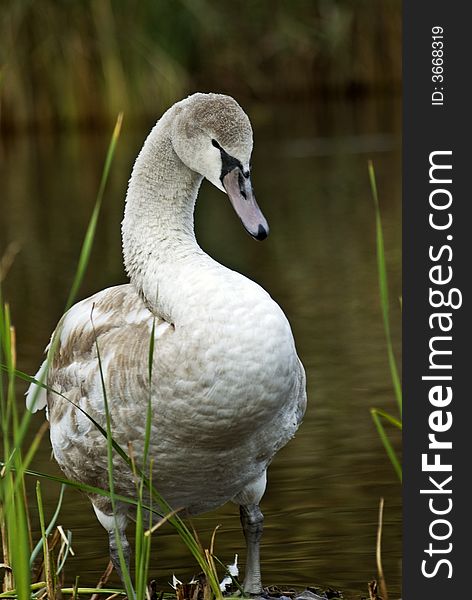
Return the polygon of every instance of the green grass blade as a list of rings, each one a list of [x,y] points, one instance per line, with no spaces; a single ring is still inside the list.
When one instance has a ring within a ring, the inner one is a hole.
[[[122,590],[118,589],[103,588],[99,588],[77,587],[77,593],[82,595],[95,594],[105,594],[116,595],[114,594],[125,596],[126,592]],[[64,588],[60,591],[65,594],[74,594],[74,588]]]
[[[386,338],[388,359],[391,376],[396,399],[400,415],[402,414],[402,390],[393,348],[390,325],[388,284],[383,233],[379,202],[374,168],[372,162],[368,161],[368,168],[371,190],[375,206],[376,224],[376,236],[377,260],[379,287],[384,328]]]
[[[46,585],[48,594],[48,598],[55,598],[55,588],[52,575],[52,569],[48,544],[47,534],[45,525],[44,512],[40,484],[37,480],[36,489],[37,501],[40,524],[41,538],[43,550],[43,556],[44,574],[46,581]]]
[[[388,421],[388,422],[401,431],[402,429],[402,422],[388,413],[382,410],[376,408],[370,410],[373,410],[381,417]]]
[[[28,558],[29,552],[29,541],[27,520],[23,497],[18,488],[17,494],[11,494],[9,502],[5,506],[6,525],[7,529],[10,533],[9,540],[9,551],[14,579],[16,586],[17,596],[19,600],[29,600],[30,592],[30,571]],[[10,484],[13,488],[12,474],[10,474]]]
[[[145,471],[147,463],[149,451],[151,435],[152,417],[152,377],[154,357],[155,339],[155,317],[153,321],[150,338],[148,356],[148,376],[149,394],[148,398],[146,419],[145,442],[143,456],[143,461],[142,470]]]
[[[114,155],[121,130],[123,118],[123,113],[120,113],[117,118],[108,149],[103,170],[100,184],[91,218],[88,225],[81,251],[76,271],[65,308],[65,312],[72,306],[84,276],[89,261],[99,215],[105,189]]]
[[[61,486],[60,493],[57,505],[54,513],[45,531],[47,537],[51,533],[57,521],[62,505],[66,485],[63,483]],[[30,568],[32,568],[35,560],[40,551],[44,540],[40,539],[31,554],[30,561]]]
[[[11,324],[10,314],[8,305],[0,304],[0,345],[2,356],[6,366],[6,382],[2,378],[1,387],[1,396],[2,432],[4,436],[4,451],[11,456],[12,463],[16,468],[16,473],[3,468],[0,480],[0,517],[2,521],[2,534],[5,533],[4,546],[9,558],[13,579],[9,576],[7,580],[8,585],[15,584],[19,600],[29,600],[30,580],[31,576],[29,566],[28,557],[30,550],[30,544],[27,508],[25,503],[24,484],[23,476],[19,472],[22,466],[22,453],[16,444],[18,437],[18,418],[15,391],[15,378],[16,358],[15,331]]]
[[[23,472],[27,476],[44,479],[54,483],[63,484],[69,487],[89,495],[92,494],[100,495],[107,498],[110,498],[110,492],[104,489],[66,479],[61,477],[48,474],[28,469]],[[115,499],[119,502],[126,503],[136,507],[137,502],[135,499],[126,497],[121,495],[115,494]],[[150,511],[157,516],[155,517],[164,518],[161,513],[149,506],[143,505],[144,510]],[[5,463],[0,461],[0,468],[4,467]],[[13,468],[11,472],[16,472]]]
[[[117,516],[114,486],[113,443],[110,413],[102,360],[95,327],[93,320],[93,311],[94,307],[92,307],[92,313],[90,317],[94,336],[96,350],[105,409],[106,427],[107,454],[108,470],[108,482],[110,493],[110,497],[115,524],[115,535],[122,574],[128,598],[134,599],[136,596],[132,583],[128,567],[125,561],[120,532],[117,522]],[[131,466],[134,470],[134,466],[131,460]],[[138,512],[140,507],[138,501]]]
[[[386,433],[378,410],[374,408],[371,409],[371,414],[377,429],[380,438],[384,446],[386,452],[399,479],[402,483],[402,468],[399,461],[397,457],[394,449]]]
[[[16,588],[13,589],[5,592],[0,593],[0,598],[16,598],[18,597],[18,593]],[[45,588],[46,584],[44,581],[33,583],[32,583],[29,588],[30,592],[32,593],[38,590],[41,590]]]

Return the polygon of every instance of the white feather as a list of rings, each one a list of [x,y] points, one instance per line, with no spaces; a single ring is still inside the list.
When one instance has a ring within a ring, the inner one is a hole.
[[[238,554],[235,554],[235,558],[233,563],[228,565],[227,566],[228,575],[226,575],[219,585],[221,591],[225,593],[227,586],[230,586],[235,578],[239,577],[239,569],[237,565],[238,561]]]
[[[27,409],[33,413],[43,409],[47,406],[47,392],[45,388],[35,383],[31,383],[26,393],[26,403]],[[45,360],[34,377],[36,381],[45,384],[47,383],[47,360]]]

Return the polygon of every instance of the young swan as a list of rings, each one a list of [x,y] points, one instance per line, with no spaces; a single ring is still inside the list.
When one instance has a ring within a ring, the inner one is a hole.
[[[152,482],[171,506],[195,514],[215,509],[230,500],[240,505],[241,522],[248,547],[244,591],[255,595],[262,591],[259,556],[263,517],[258,505],[266,488],[266,469],[277,451],[293,437],[302,419],[306,406],[305,374],[297,355],[290,327],[281,309],[259,285],[211,259],[196,243],[193,225],[194,205],[203,176],[226,194],[249,234],[260,241],[268,235],[268,225],[255,200],[250,178],[252,132],[249,119],[234,99],[223,95],[197,93],[172,106],[155,125],[136,160],[129,184],[122,227],[124,263],[131,282],[104,290],[74,305],[61,320],[55,333],[58,341],[53,356],[41,366],[37,379],[47,377],[47,385],[67,398],[31,387],[26,402],[32,411],[48,406],[52,446],[56,460],[69,478],[98,487],[108,488],[107,441],[78,407],[105,427],[105,405],[97,348],[100,354],[114,440],[124,448],[131,444],[137,465],[143,462],[147,406],[151,398],[152,416],[149,455],[155,466]],[[97,517],[109,533],[111,559],[120,573],[115,530],[116,523],[126,558],[129,562],[129,547],[125,534],[128,506],[117,502],[115,515],[107,498],[90,494]],[[135,480],[124,460],[115,455],[113,471],[116,493],[131,497],[135,492]],[[155,337],[151,377],[148,364],[151,332]]]

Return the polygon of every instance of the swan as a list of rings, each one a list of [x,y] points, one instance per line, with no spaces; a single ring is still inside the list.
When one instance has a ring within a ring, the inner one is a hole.
[[[259,550],[264,518],[259,506],[266,487],[266,471],[276,452],[294,436],[306,408],[305,372],[297,354],[290,326],[281,308],[258,284],[218,263],[202,250],[195,239],[193,220],[195,202],[203,177],[225,192],[248,233],[259,241],[268,235],[268,224],[256,202],[250,178],[250,160],[253,143],[250,120],[235,100],[227,95],[196,93],[171,106],[153,127],[136,160],[128,186],[122,230],[123,258],[130,283],[105,289],[75,304],[62,318],[54,334],[58,339],[52,359],[43,363],[35,379],[47,381],[48,391],[33,384],[27,394],[27,407],[33,411],[47,407],[53,455],[68,478],[102,488],[107,486],[107,446],[104,437],[76,405],[105,427],[105,406],[97,350],[98,345],[109,407],[113,437],[125,449],[130,442],[137,461],[143,456],[146,414],[149,396],[152,407],[150,455],[154,460],[153,482],[168,504],[192,515],[216,509],[230,500],[238,504],[247,547],[247,559],[243,590],[253,595],[262,591]],[[127,505],[117,504],[115,515],[108,497],[89,495],[98,520],[109,533],[110,558],[120,574],[115,522],[127,562],[130,554],[125,532],[128,520]],[[128,466],[119,457],[114,463],[115,492],[128,496],[136,495],[135,481]],[[150,335],[154,334],[152,377],[148,378]]]

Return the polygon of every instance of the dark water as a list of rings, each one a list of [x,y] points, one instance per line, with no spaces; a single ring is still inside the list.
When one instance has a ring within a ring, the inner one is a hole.
[[[257,198],[272,227],[268,241],[257,244],[245,234],[225,197],[205,182],[197,207],[196,224],[200,244],[218,260],[260,282],[282,306],[291,321],[300,355],[307,370],[309,403],[307,415],[297,437],[278,454],[269,471],[269,487],[261,505],[266,517],[262,551],[263,582],[299,586],[318,584],[343,590],[349,599],[366,592],[366,582],[375,576],[375,545],[379,497],[385,497],[383,561],[392,598],[399,597],[401,561],[401,489],[380,444],[368,410],[373,406],[396,412],[387,363],[377,286],[374,217],[366,166],[367,157],[375,162],[382,208],[391,288],[393,331],[399,356],[400,326],[400,189],[399,102],[380,100],[354,104],[335,102],[310,106],[248,106],[255,132],[253,177]],[[83,235],[96,195],[109,133],[70,133],[59,136],[21,136],[4,140],[1,147],[0,253],[10,241],[19,242],[21,249],[4,285],[17,328],[19,368],[34,373],[42,358],[42,352],[65,303]],[[125,189],[132,162],[147,132],[125,123],[105,200],[92,259],[80,297],[124,280],[120,251],[120,227]],[[107,563],[107,536],[97,523],[86,499],[69,489],[59,522],[72,532],[76,558],[69,560],[68,581],[80,573],[82,584],[95,583]],[[236,506],[230,505],[194,521],[202,540],[207,544],[215,524],[221,524],[216,543],[217,553],[225,563],[245,551]],[[179,539],[168,526],[156,540],[152,572],[163,586],[175,573],[181,580],[191,577],[198,569]],[[45,438],[32,468],[53,473],[59,471],[50,458],[49,440]],[[52,513],[59,489],[43,483],[48,515]],[[33,420],[34,429],[42,422],[43,414]]]

